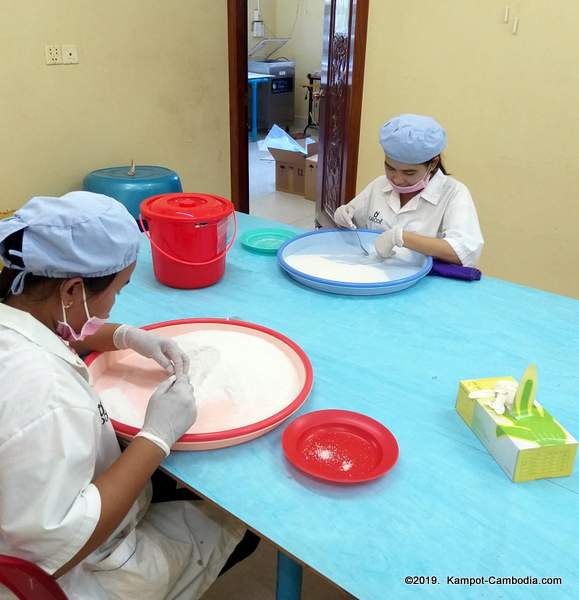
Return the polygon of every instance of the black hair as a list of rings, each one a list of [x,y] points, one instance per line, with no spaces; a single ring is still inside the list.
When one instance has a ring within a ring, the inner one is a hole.
[[[24,281],[25,289],[27,293],[32,293],[34,300],[40,302],[46,300],[62,282],[71,278],[56,278],[27,274]],[[105,290],[112,282],[116,278],[116,273],[105,276],[82,278],[89,297],[97,294]],[[21,270],[14,268],[4,267],[0,272],[0,301],[5,300],[11,293],[10,289],[14,280]],[[8,236],[3,242],[4,252],[6,255],[11,250],[22,252],[23,229]],[[16,255],[11,255],[10,261],[18,266],[25,267],[20,257]]]
[[[423,165],[428,166],[431,164],[434,159],[438,157],[439,161],[438,162],[437,169],[441,170],[441,172],[445,175],[449,175],[443,163],[442,155],[437,155],[437,157],[434,157],[428,161],[422,163]]]

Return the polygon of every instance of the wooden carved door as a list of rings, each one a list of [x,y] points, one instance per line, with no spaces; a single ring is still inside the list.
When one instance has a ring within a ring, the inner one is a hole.
[[[333,215],[336,208],[352,199],[355,194],[360,121],[362,100],[364,61],[369,0],[326,0],[324,23],[324,42],[322,62],[320,101],[320,134],[318,158],[318,195],[316,203],[316,225],[321,226],[334,226]]]

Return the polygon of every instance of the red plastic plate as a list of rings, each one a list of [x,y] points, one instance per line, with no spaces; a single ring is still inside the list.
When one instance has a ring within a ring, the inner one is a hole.
[[[399,454],[398,444],[392,433],[378,421],[359,413],[342,410],[322,410],[303,415],[292,422],[285,430],[282,437],[283,450],[288,461],[297,468],[309,475],[325,481],[344,484],[351,484],[369,481],[380,477],[395,465]]]

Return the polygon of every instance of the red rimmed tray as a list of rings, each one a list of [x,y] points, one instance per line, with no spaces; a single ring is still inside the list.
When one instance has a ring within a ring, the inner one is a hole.
[[[143,329],[157,330],[160,335],[174,338],[185,349],[209,346],[217,348],[219,356],[216,366],[210,370],[209,376],[195,392],[198,403],[198,418],[195,424],[174,446],[174,450],[202,450],[235,445],[255,438],[266,433],[277,426],[300,408],[307,398],[313,385],[313,373],[310,361],[301,348],[287,337],[273,330],[252,323],[220,319],[186,319],[149,325]],[[167,377],[167,373],[153,361],[128,350],[89,355],[86,360],[92,375],[94,387],[100,393],[116,432],[126,439],[131,439],[141,428],[147,402],[157,385]]]

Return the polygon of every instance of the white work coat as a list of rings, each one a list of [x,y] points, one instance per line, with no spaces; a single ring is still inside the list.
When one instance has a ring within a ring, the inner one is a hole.
[[[25,558],[52,574],[77,554],[93,533],[100,515],[101,503],[99,491],[91,482],[120,456],[120,448],[106,411],[90,384],[89,372],[81,359],[56,335],[28,313],[0,304],[0,553]],[[191,599],[200,597],[215,579],[244,532],[240,524],[200,502],[175,502],[150,505],[150,485],[140,496],[116,530],[103,545],[58,580],[70,599],[127,600]]]
[[[398,225],[404,230],[426,236],[444,239],[451,245],[464,266],[476,266],[481,254],[484,243],[475,206],[469,191],[465,185],[438,170],[425,188],[415,196],[404,206],[400,207],[400,196],[392,187],[386,176],[379,176],[348,204],[355,208],[353,219],[356,226],[384,232]]]

